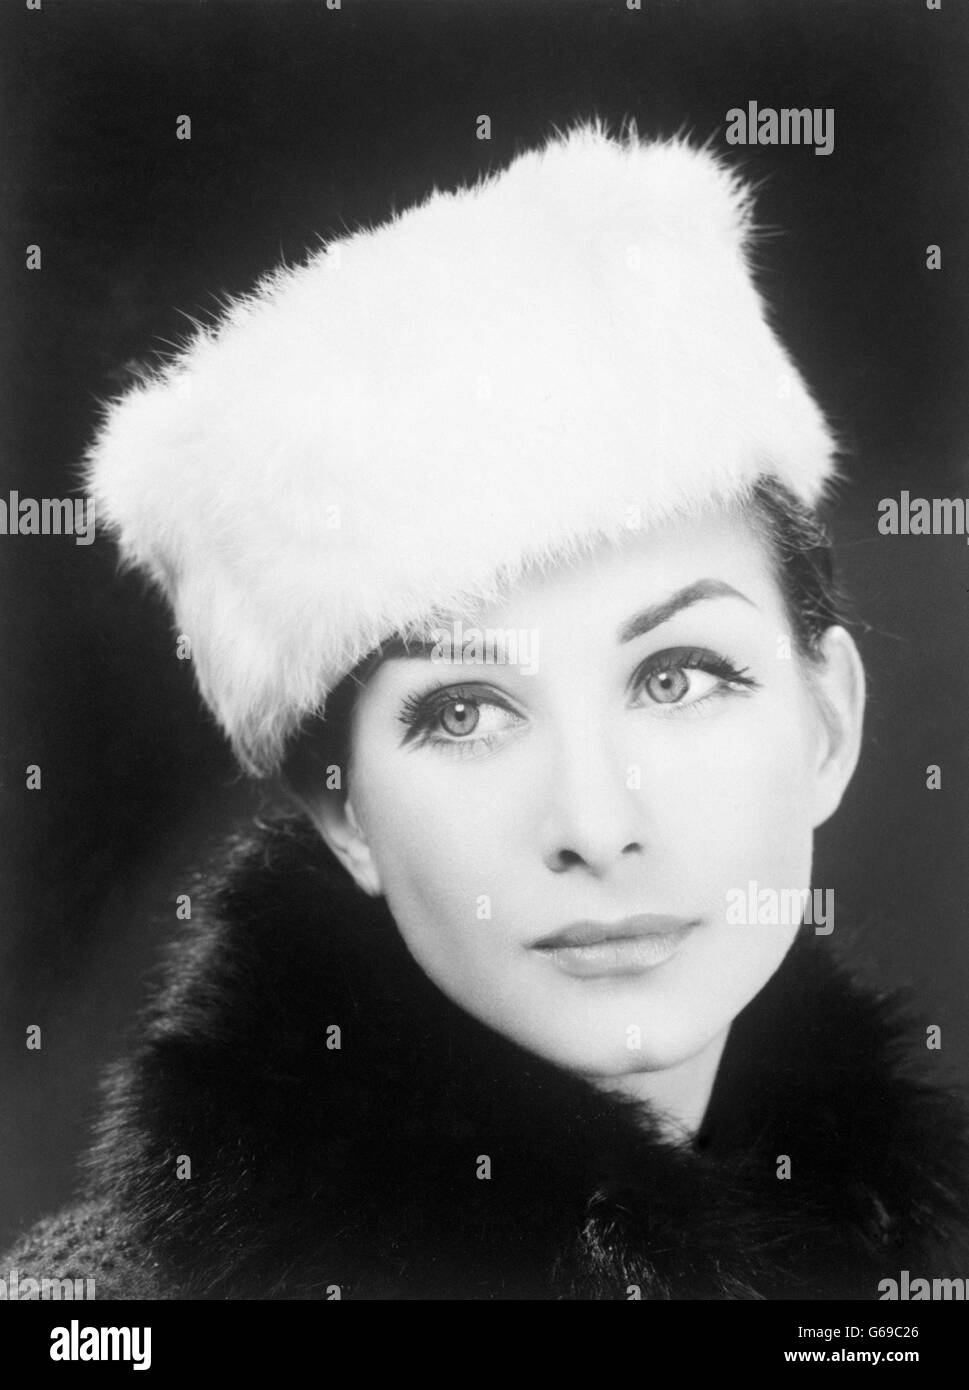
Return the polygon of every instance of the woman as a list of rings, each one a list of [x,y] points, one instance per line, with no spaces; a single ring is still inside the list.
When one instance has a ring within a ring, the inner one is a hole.
[[[473,188],[442,195],[268,280],[171,364],[111,408],[90,458],[91,486],[127,557],[164,588],[208,702],[250,772],[281,775],[301,809],[241,840],[180,945],[136,1056],[115,1071],[83,1203],[30,1232],[7,1260],[31,1276],[95,1276],[99,1298],[874,1298],[900,1268],[946,1277],[966,1267],[963,1125],[953,1101],[916,1074],[925,1037],[845,973],[830,890],[811,888],[812,831],[834,813],[857,761],[865,697],[862,663],[834,608],[828,544],[814,512],[833,473],[829,427],[769,325],[749,272],[750,194],[710,153],[579,127]]]

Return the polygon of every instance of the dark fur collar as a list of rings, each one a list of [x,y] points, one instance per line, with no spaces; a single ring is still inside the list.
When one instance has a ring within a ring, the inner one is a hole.
[[[173,974],[134,1062],[117,1073],[93,1167],[152,1251],[171,1290],[183,1296],[321,1297],[338,1284],[344,1297],[627,1298],[634,1285],[644,1298],[878,1297],[877,1282],[907,1268],[925,1276],[968,1275],[962,1139],[953,1100],[906,1074],[904,1060],[924,1052],[924,1032],[855,986],[832,960],[829,940],[807,936],[732,1029],[704,1132],[692,1149],[666,1144],[643,1111],[519,1050],[451,1006],[411,960],[386,910],[360,894],[301,821],[264,826],[252,842],[238,845],[229,873],[173,960]],[[328,1026],[342,1029],[341,1050],[326,1048]],[[791,1180],[775,1176],[781,1154],[791,1156]],[[180,1154],[191,1157],[191,1179],[175,1176]],[[475,1176],[480,1155],[491,1158],[491,1180]]]

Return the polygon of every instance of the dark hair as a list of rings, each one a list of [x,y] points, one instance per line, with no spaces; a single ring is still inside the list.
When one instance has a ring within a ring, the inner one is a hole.
[[[282,765],[281,774],[284,785],[302,801],[319,795],[321,788],[333,785],[333,769],[338,769],[340,790],[346,791],[349,767],[351,722],[358,692],[364,684],[375,661],[372,656],[346,676],[331,693],[327,700],[325,717],[314,715],[304,721],[291,743]]]
[[[799,653],[808,660],[818,660],[821,639],[828,628],[841,622],[842,601],[835,585],[832,543],[829,531],[817,513],[806,506],[781,482],[765,475],[756,484],[745,512],[760,534],[772,559],[775,578],[783,596],[788,617]]]
[[[798,653],[807,661],[818,661],[821,639],[828,628],[840,622],[840,600],[835,587],[831,538],[822,520],[779,480],[766,475],[759,479],[747,501],[739,506],[740,513],[752,522],[772,559],[775,578],[782,594]],[[325,718],[311,717],[297,733],[283,767],[283,781],[300,798],[309,798],[333,780],[333,768],[339,769],[340,789],[347,789],[351,724],[357,694],[380,659],[377,651],[346,676],[329,696]]]

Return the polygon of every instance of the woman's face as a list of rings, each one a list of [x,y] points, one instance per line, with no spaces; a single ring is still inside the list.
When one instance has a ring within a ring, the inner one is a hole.
[[[353,717],[348,817],[356,835],[358,876],[385,897],[411,954],[446,995],[489,1026],[558,1064],[596,1077],[677,1067],[722,1040],[729,1023],[777,969],[798,928],[736,922],[738,894],[809,887],[813,828],[834,811],[855,759],[808,683],[764,550],[743,520],[716,513],[701,522],[666,527],[522,583],[506,603],[453,628],[431,630],[426,649],[385,658],[360,694]],[[507,643],[474,650],[473,637],[487,629]]]

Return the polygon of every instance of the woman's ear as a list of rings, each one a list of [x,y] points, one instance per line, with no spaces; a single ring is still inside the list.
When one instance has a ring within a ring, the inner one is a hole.
[[[380,876],[372,856],[368,841],[355,813],[349,793],[324,790],[312,799],[304,799],[304,805],[322,838],[364,892],[374,897],[382,896]]]
[[[820,657],[811,663],[809,678],[820,715],[821,734],[815,766],[813,824],[816,829],[835,812],[852,777],[859,757],[864,717],[866,684],[863,664],[854,640],[843,627],[836,625],[828,628],[822,639]]]

